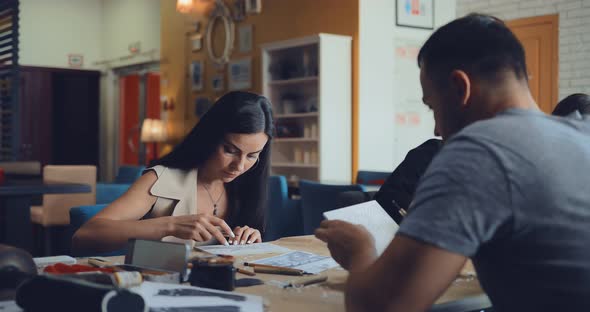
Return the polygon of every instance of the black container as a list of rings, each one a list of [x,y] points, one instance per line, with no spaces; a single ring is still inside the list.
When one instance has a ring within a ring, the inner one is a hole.
[[[189,281],[192,286],[202,287],[228,291],[234,290],[235,286],[235,269],[232,263],[211,263],[207,261],[194,260],[192,263],[193,265],[189,277]]]

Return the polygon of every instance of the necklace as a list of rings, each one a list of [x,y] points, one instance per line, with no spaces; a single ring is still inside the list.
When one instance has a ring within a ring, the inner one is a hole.
[[[214,200],[208,188],[205,184],[202,184],[203,187],[206,191],[212,203],[214,208],[213,213],[213,215],[217,216],[217,206],[218,204],[225,192],[225,188],[223,188],[223,190],[219,196],[217,200]]]

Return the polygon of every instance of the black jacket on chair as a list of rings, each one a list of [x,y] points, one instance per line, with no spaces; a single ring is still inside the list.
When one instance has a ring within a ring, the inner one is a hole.
[[[398,224],[402,222],[403,216],[399,214],[398,209],[391,201],[395,201],[399,207],[407,210],[413,198],[419,182],[432,160],[441,148],[443,143],[440,139],[430,139],[419,146],[409,151],[405,158],[392,173],[374,196],[374,198]]]

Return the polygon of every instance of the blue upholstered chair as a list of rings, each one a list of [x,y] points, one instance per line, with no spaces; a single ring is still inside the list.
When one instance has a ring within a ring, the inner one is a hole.
[[[128,190],[131,184],[124,183],[126,184],[108,183],[97,183],[96,190],[96,204],[99,205],[105,204],[109,204],[118,198],[124,193]]]
[[[361,170],[357,172],[357,181],[355,181],[359,184],[370,185],[383,185],[384,183],[391,174],[391,172],[368,171],[363,171]]]
[[[361,185],[332,185],[322,184],[305,180],[301,180],[299,183],[301,198],[301,208],[303,219],[303,234],[313,234],[314,231],[319,225],[323,219],[323,212],[335,209],[340,208],[338,204],[340,194],[344,192],[353,191],[359,191],[364,192],[365,188]]]
[[[136,166],[124,165],[119,167],[114,183],[119,184],[131,184],[135,182],[142,174],[146,167],[144,166]]]
[[[82,225],[88,221],[95,215],[107,206],[105,203],[100,205],[94,205],[74,207],[70,209],[70,226],[72,234],[76,232]],[[105,253],[81,254],[76,254],[76,256],[116,256],[125,254],[126,250],[119,250],[111,252]]]
[[[96,204],[108,204],[112,202],[125,193],[130,186],[140,177],[142,173],[146,166],[133,166],[125,165],[120,167],[116,177],[114,183],[97,183],[96,190]]]
[[[264,235],[264,241],[270,241],[278,239],[282,237],[291,236],[302,235],[302,216],[300,211],[299,200],[292,200],[288,198],[288,193],[287,182],[284,176],[270,176],[268,184],[268,197],[266,221],[266,225]]]

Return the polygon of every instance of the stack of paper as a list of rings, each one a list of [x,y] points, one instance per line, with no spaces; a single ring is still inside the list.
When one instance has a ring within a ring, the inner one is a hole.
[[[331,257],[316,255],[316,254],[300,251],[294,251],[283,255],[257,260],[252,262],[252,263],[299,269],[312,274],[316,274],[329,269],[340,266]]]
[[[324,212],[324,217],[329,220],[340,220],[356,224],[363,225],[371,234],[373,236],[378,254],[381,255],[393,239],[399,227],[395,222],[375,200],[334,210],[330,211]]]
[[[145,300],[150,312],[165,312],[176,311],[180,312],[193,311],[242,311],[263,312],[263,301],[261,297],[230,292],[214,290],[205,288],[159,283],[143,282],[141,286],[134,287],[131,290],[141,295]]]
[[[195,246],[195,249],[215,254],[219,254],[237,256],[260,254],[271,253],[286,253],[291,251],[290,249],[269,243],[258,243],[256,244],[234,245],[227,246],[221,245]]]
[[[0,301],[0,311],[5,312],[20,312],[24,311],[15,303],[17,302],[10,300],[12,301]]]

